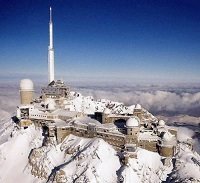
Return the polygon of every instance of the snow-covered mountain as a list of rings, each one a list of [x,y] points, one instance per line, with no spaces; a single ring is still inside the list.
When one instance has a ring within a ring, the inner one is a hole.
[[[82,138],[70,135],[60,144],[56,145],[52,143],[46,142],[42,135],[42,131],[38,128],[35,128],[33,125],[26,129],[17,129],[11,121],[8,121],[5,126],[4,131],[0,137],[5,139],[0,146],[0,182],[7,183],[19,182],[23,183],[32,182],[37,183],[50,182],[65,182],[69,183],[74,182],[101,182],[105,183],[116,182],[151,182],[153,183],[166,181],[164,180],[179,182],[200,182],[200,176],[199,171],[200,167],[199,164],[200,156],[195,152],[189,149],[183,140],[179,145],[180,150],[176,155],[174,159],[170,159],[163,164],[161,156],[157,153],[151,152],[140,148],[137,153],[137,159],[133,158],[130,158],[126,166],[121,164],[119,160],[117,151],[110,145],[101,139],[97,138],[91,139]]]
[[[200,158],[199,154],[188,147],[187,141],[189,137],[188,134],[180,133],[179,151],[174,158],[163,159],[158,153],[151,152],[138,147],[137,158],[129,158],[127,165],[121,164],[119,157],[119,152],[101,138],[83,138],[72,135],[67,136],[62,143],[57,144],[44,138],[41,129],[32,125],[27,129],[19,128],[10,120],[5,120],[1,122],[0,141],[0,182],[5,183],[10,183],[17,182],[24,183],[31,182],[35,183],[52,182],[66,183],[77,182],[82,183],[87,182],[93,183],[97,182],[101,183],[120,182],[150,182],[154,183],[161,182],[200,182]],[[84,97],[79,94],[72,101],[71,106],[75,107],[76,111],[83,110],[89,114],[91,111],[102,110],[109,104],[111,109],[116,113],[127,113],[133,106],[127,107],[120,103],[104,100],[94,101],[92,97]],[[149,116],[151,114],[146,111]]]

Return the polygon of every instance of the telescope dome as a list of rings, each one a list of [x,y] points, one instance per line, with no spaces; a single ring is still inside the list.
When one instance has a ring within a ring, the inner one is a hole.
[[[165,126],[165,124],[164,120],[159,120],[159,124],[158,122],[159,126]]]
[[[20,82],[20,90],[24,90],[33,91],[34,89],[33,83],[32,80],[28,79],[22,79]]]
[[[138,127],[140,122],[139,118],[137,117],[133,117],[129,118],[126,122],[126,127],[130,128],[131,127]]]

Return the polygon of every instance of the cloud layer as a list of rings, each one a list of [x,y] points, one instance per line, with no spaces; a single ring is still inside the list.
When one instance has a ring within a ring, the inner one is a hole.
[[[126,105],[130,105],[134,104],[139,103],[145,108],[151,112],[156,115],[160,115],[169,117],[173,117],[179,121],[190,120],[194,120],[199,121],[200,113],[200,89],[199,85],[161,85],[134,84],[128,83],[98,83],[100,84],[92,83],[83,83],[71,83],[72,89],[81,93],[86,96],[90,95],[97,99],[104,98],[125,103]],[[0,83],[0,109],[2,114],[11,113],[15,112],[16,107],[19,103],[19,88],[18,83]],[[46,84],[35,83],[36,88],[35,89],[38,94],[41,86]]]
[[[97,98],[104,98],[122,102],[128,105],[139,103],[144,107],[152,112],[156,114],[160,114],[175,115],[185,114],[197,117],[200,116],[200,92],[196,92],[196,88],[192,91],[191,88],[179,90],[181,89],[179,87],[176,91],[176,88],[171,88],[167,89],[166,86],[160,87],[162,86],[157,86],[152,87],[152,86],[147,87],[141,86],[135,86],[129,87],[131,86],[111,87],[106,87],[100,86],[102,87],[92,87],[88,88],[84,87],[77,87],[77,90],[80,90],[83,94],[87,95],[91,95]]]

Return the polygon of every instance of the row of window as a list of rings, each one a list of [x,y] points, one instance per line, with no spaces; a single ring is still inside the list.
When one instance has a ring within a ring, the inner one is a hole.
[[[46,118],[48,116],[44,115],[32,114],[31,113],[31,117],[37,117]]]

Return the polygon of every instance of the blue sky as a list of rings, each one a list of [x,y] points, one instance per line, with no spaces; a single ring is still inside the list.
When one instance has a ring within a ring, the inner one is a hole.
[[[130,1],[112,0],[68,0],[46,1],[36,0],[32,1],[26,0],[21,0],[17,1],[11,0],[1,0],[0,13],[0,61],[1,65],[0,69],[1,77],[20,74],[22,77],[27,76],[44,75],[47,79],[47,56],[48,38],[49,6],[51,5],[53,9],[55,59],[56,74],[57,78],[66,78],[70,77],[79,78],[92,78],[95,80],[111,78],[123,78],[135,81],[139,80],[187,82],[199,82],[200,74],[199,70],[200,66],[200,2],[192,0],[134,0]]]

